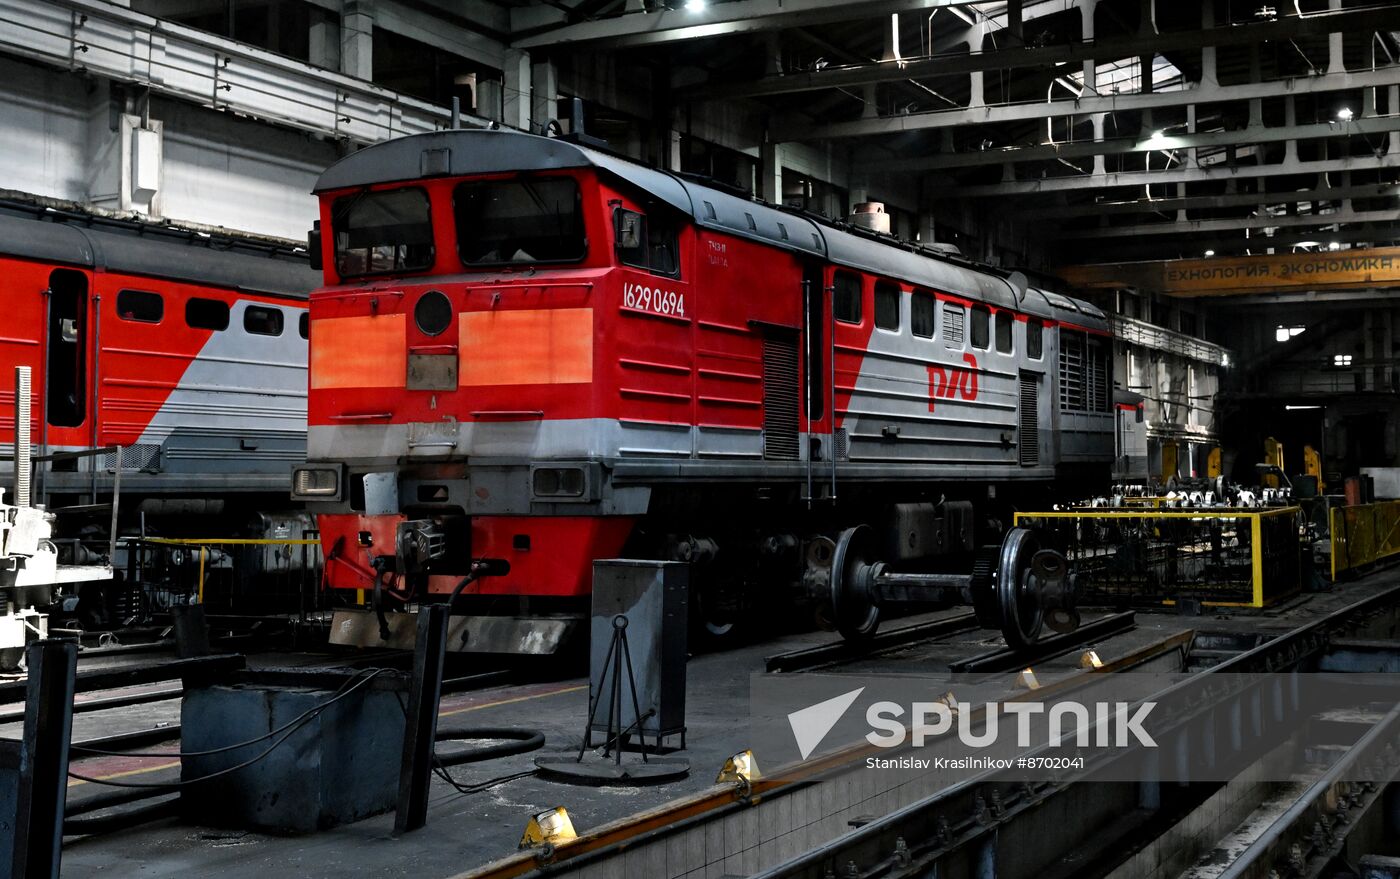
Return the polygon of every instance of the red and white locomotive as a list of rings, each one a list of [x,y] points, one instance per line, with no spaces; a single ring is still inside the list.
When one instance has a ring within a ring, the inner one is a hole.
[[[443,597],[461,582],[475,557],[506,558],[510,573],[474,583],[464,602],[469,649],[543,653],[557,646],[586,605],[594,559],[621,557],[689,560],[696,615],[717,635],[751,615],[756,598],[805,599],[824,595],[836,537],[852,524],[869,523],[885,536],[881,554],[896,570],[967,564],[979,529],[1017,503],[1049,497],[1056,485],[1106,484],[1115,453],[1111,337],[1100,310],[956,258],[773,207],[567,141],[507,131],[454,130],[395,139],[343,158],[320,177],[319,246],[327,284],[311,296],[308,464],[294,475],[294,496],[317,510],[329,587],[373,592],[380,607]],[[370,643],[374,615],[345,616],[333,638]]]
[[[17,202],[0,204],[0,268],[5,278],[6,324],[0,332],[0,361],[7,368],[0,393],[0,429],[9,440],[14,419],[13,365],[29,365],[33,371],[33,433],[40,455],[123,446],[123,491],[130,506],[143,499],[223,499],[227,507],[285,506],[288,469],[305,458],[306,298],[316,279],[304,257],[270,245]],[[110,495],[116,463],[110,453],[100,458],[67,458],[39,468],[36,485],[55,506]],[[195,506],[174,502],[166,508],[188,512]]]

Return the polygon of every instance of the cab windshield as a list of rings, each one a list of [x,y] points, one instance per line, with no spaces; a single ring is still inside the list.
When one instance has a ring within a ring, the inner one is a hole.
[[[332,226],[335,236],[334,247],[337,273],[342,277],[420,271],[431,267],[434,254],[430,209],[428,195],[422,189],[408,188],[388,191],[363,191],[336,199],[332,207]]]
[[[465,182],[455,188],[454,203],[459,252],[464,265],[475,266],[570,262],[583,259],[587,250],[578,185],[571,177],[526,180]]]

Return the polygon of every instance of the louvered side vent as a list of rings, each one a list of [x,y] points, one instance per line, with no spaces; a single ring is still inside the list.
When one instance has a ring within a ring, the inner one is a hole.
[[[1060,407],[1062,411],[1084,411],[1086,407],[1085,367],[1084,358],[1084,340],[1080,334],[1069,332],[1061,332],[1060,339],[1059,374],[1059,387]]]
[[[964,339],[964,311],[961,306],[945,305],[943,315],[943,333],[947,347],[955,349],[962,347]]]
[[[1039,464],[1038,387],[1038,376],[1023,373],[1020,377],[1019,400],[1020,409],[1018,439],[1020,464],[1024,466],[1034,466]]]
[[[789,338],[764,338],[763,350],[764,458],[772,460],[797,460],[799,456],[798,426],[799,402],[798,354],[795,335]]]
[[[1110,352],[1105,344],[1096,340],[1089,343],[1087,360],[1088,368],[1088,387],[1086,409],[1098,412],[1108,412],[1112,410],[1111,402],[1112,396],[1109,358]]]

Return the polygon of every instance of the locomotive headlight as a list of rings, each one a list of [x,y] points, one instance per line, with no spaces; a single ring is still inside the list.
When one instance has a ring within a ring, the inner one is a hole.
[[[325,499],[338,499],[340,491],[340,467],[299,467],[294,470],[292,497],[299,497]]]
[[[576,467],[562,468],[542,467],[534,470],[533,477],[533,495],[542,498],[574,498],[583,496],[586,486],[586,481],[583,469]]]

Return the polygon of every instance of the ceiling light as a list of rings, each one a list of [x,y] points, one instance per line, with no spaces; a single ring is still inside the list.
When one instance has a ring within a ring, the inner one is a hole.
[[[1353,119],[1354,115],[1353,111],[1347,107],[1342,107],[1337,113],[1337,117],[1340,121],[1349,122]]]
[[[1213,257],[1215,254],[1215,250],[1209,249],[1204,252],[1204,257]]]
[[[697,13],[705,9],[707,5],[706,0],[686,0],[685,8],[688,12]]]

